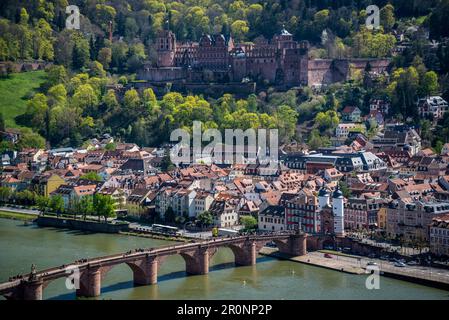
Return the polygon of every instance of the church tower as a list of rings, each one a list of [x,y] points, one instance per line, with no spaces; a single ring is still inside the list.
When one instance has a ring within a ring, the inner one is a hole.
[[[338,186],[336,190],[334,191],[333,195],[332,204],[334,219],[334,231],[335,235],[340,236],[344,236],[344,198],[343,194]]]
[[[322,188],[321,188],[318,194],[318,210],[321,211],[326,207],[329,207],[330,205],[330,194],[328,190],[324,187]]]

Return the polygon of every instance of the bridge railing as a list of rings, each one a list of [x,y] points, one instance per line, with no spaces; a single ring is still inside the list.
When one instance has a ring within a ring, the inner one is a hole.
[[[210,244],[218,244],[238,241],[243,239],[258,240],[272,240],[278,238],[282,238],[298,233],[286,231],[284,232],[270,233],[254,233],[235,236],[231,236],[220,238],[215,238],[212,240],[197,241],[186,243],[165,245],[160,247],[146,248],[139,248],[127,251],[127,252],[91,258],[80,259],[60,266],[41,270],[35,273],[35,275],[40,277],[52,274],[56,274],[62,272],[66,272],[67,267],[84,267],[88,265],[110,260],[155,253],[163,253],[167,251],[188,248],[193,248]],[[29,279],[31,273],[22,275],[18,275],[18,278],[14,277],[10,277],[11,280],[1,284],[6,284]]]

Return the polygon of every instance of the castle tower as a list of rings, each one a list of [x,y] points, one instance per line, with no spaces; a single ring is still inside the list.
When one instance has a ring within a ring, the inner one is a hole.
[[[318,198],[318,210],[321,211],[326,207],[330,206],[330,194],[328,190],[324,187],[319,191]]]
[[[334,231],[335,235],[340,236],[344,236],[344,197],[339,187],[337,187],[337,188],[333,194],[333,204],[334,226]]]
[[[155,48],[157,52],[158,59],[157,60],[157,67],[173,67],[175,58],[176,46],[176,37],[174,33],[169,30],[161,30],[158,34],[155,40]]]

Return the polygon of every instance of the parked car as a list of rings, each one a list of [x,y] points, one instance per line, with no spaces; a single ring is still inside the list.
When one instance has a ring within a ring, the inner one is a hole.
[[[406,264],[402,262],[398,262],[400,261],[394,263],[395,268],[396,267],[406,267]]]
[[[413,260],[408,262],[407,261],[407,265],[412,266],[419,265],[419,263],[417,261]]]
[[[324,246],[324,249],[327,250],[334,250],[334,247],[332,246],[326,245],[328,246]]]
[[[333,257],[329,254],[327,253],[323,256],[326,258],[332,259]]]
[[[387,256],[381,256],[380,259],[386,261],[390,260],[389,259],[389,257]]]
[[[366,264],[369,266],[377,266],[377,263],[373,262],[374,261],[370,261]]]
[[[376,258],[376,254],[372,253],[367,256],[370,258]]]

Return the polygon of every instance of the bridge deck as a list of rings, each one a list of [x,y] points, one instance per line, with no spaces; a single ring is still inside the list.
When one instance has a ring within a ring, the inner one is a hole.
[[[123,253],[116,254],[88,259],[83,259],[83,262],[77,261],[69,264],[42,270],[35,273],[35,277],[44,281],[50,281],[62,277],[67,276],[67,271],[74,267],[81,271],[91,267],[99,267],[117,264],[139,259],[146,257],[170,255],[181,251],[185,252],[199,247],[204,248],[224,246],[235,243],[241,242],[242,240],[257,241],[269,241],[285,239],[289,238],[294,233],[283,233],[281,234],[258,235],[238,236],[214,239],[175,245],[168,245],[160,247],[144,249],[137,249]],[[22,276],[22,278],[9,281],[0,284],[0,294],[7,293],[20,285],[23,281],[27,281],[31,275],[30,273]]]

